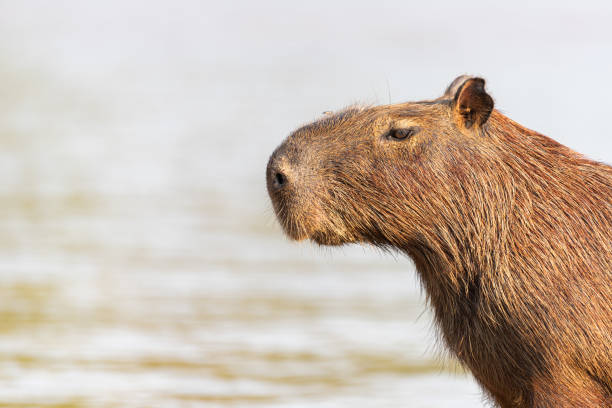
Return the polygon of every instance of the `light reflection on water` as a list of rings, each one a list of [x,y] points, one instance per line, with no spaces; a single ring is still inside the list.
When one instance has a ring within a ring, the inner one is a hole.
[[[332,6],[316,1],[294,7],[281,2],[211,4],[197,1],[173,2],[110,1],[98,4],[65,0],[53,2],[7,2],[0,7],[0,72],[3,84],[0,98],[0,407],[165,406],[221,406],[326,407],[386,406],[442,407],[483,405],[475,383],[453,363],[436,357],[431,324],[410,261],[362,248],[328,249],[286,242],[268,205],[263,178],[266,157],[291,129],[324,111],[362,100],[393,101],[434,97],[457,73],[485,73],[495,94],[518,120],[572,143],[571,135],[591,125],[582,150],[596,155],[603,139],[594,139],[607,125],[592,118],[598,109],[597,76],[610,72],[609,50],[591,39],[609,37],[610,7],[591,3],[582,12],[589,29],[567,32],[564,22],[577,14],[567,6],[526,15],[520,6],[507,6],[502,15],[478,19],[484,26],[461,24],[461,34],[478,42],[459,40],[454,26],[480,12],[452,2],[408,7],[401,1],[384,3],[374,9],[350,2]],[[594,91],[577,99],[593,102],[572,108],[572,115],[589,114],[589,125],[558,114],[566,102],[544,93],[563,82],[563,95]],[[538,37],[542,22],[537,13],[546,14],[550,36]],[[513,52],[523,56],[520,66],[507,63]],[[520,37],[509,21],[525,22]],[[577,72],[591,72],[579,81],[566,81]],[[498,37],[482,38],[492,28],[501,29]]]

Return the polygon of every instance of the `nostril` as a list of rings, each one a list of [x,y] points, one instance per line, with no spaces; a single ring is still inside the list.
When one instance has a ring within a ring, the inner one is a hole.
[[[274,183],[277,188],[281,188],[282,187],[286,184],[287,180],[285,175],[284,175],[280,172],[276,172],[274,179]]]

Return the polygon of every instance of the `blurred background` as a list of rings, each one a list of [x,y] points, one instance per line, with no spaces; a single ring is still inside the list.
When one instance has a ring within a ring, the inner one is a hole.
[[[0,407],[96,407],[100,406],[184,407],[470,407],[486,405],[471,377],[439,354],[425,302],[410,260],[360,247],[329,249],[288,242],[276,223],[265,191],[264,172],[269,153],[297,126],[351,103],[389,103],[437,97],[457,74],[484,75],[498,108],[515,120],[599,160],[612,162],[609,122],[612,62],[612,5],[608,2],[376,1],[241,2],[108,0],[103,2],[57,1],[0,1]]]

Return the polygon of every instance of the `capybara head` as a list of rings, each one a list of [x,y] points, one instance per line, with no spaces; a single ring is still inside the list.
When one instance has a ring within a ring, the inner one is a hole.
[[[494,154],[494,143],[487,139],[484,130],[493,108],[493,100],[485,91],[484,79],[461,76],[452,83],[442,97],[431,101],[371,107],[350,107],[337,113],[330,114],[293,132],[271,156],[267,169],[267,187],[277,216],[287,235],[294,240],[310,239],[320,244],[333,245],[356,242],[366,242],[381,246],[395,246],[419,239],[419,230],[448,215],[449,206],[460,204],[451,194],[465,193],[464,187],[453,183],[460,174],[488,170],[471,161],[470,156]]]

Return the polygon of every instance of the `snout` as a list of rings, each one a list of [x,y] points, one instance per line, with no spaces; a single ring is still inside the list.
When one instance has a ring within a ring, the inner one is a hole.
[[[267,183],[268,189],[271,194],[278,192],[287,187],[289,183],[289,177],[290,169],[288,169],[286,165],[283,165],[282,160],[279,160],[274,154],[270,159],[268,164],[266,173]]]
[[[286,158],[282,155],[275,152],[271,157],[268,163],[266,172],[267,186],[272,199],[274,195],[287,188],[290,183],[290,179],[292,179],[291,173],[292,173],[291,169],[287,162]]]
[[[286,234],[293,240],[303,240],[310,236],[314,219],[311,209],[312,197],[308,197],[310,189],[306,185],[303,175],[300,171],[300,161],[295,149],[287,149],[285,145],[281,145],[272,155],[269,160],[266,171],[266,182],[269,195],[276,215]]]
[[[338,201],[332,191],[334,186],[345,185],[341,183],[334,183],[333,174],[325,165],[321,150],[315,145],[302,143],[293,135],[274,151],[270,158],[266,170],[266,182],[269,195],[277,218],[287,236],[293,240],[300,241],[306,239],[310,239],[320,244],[331,245],[338,245],[356,241],[345,227],[342,215],[346,203]]]

